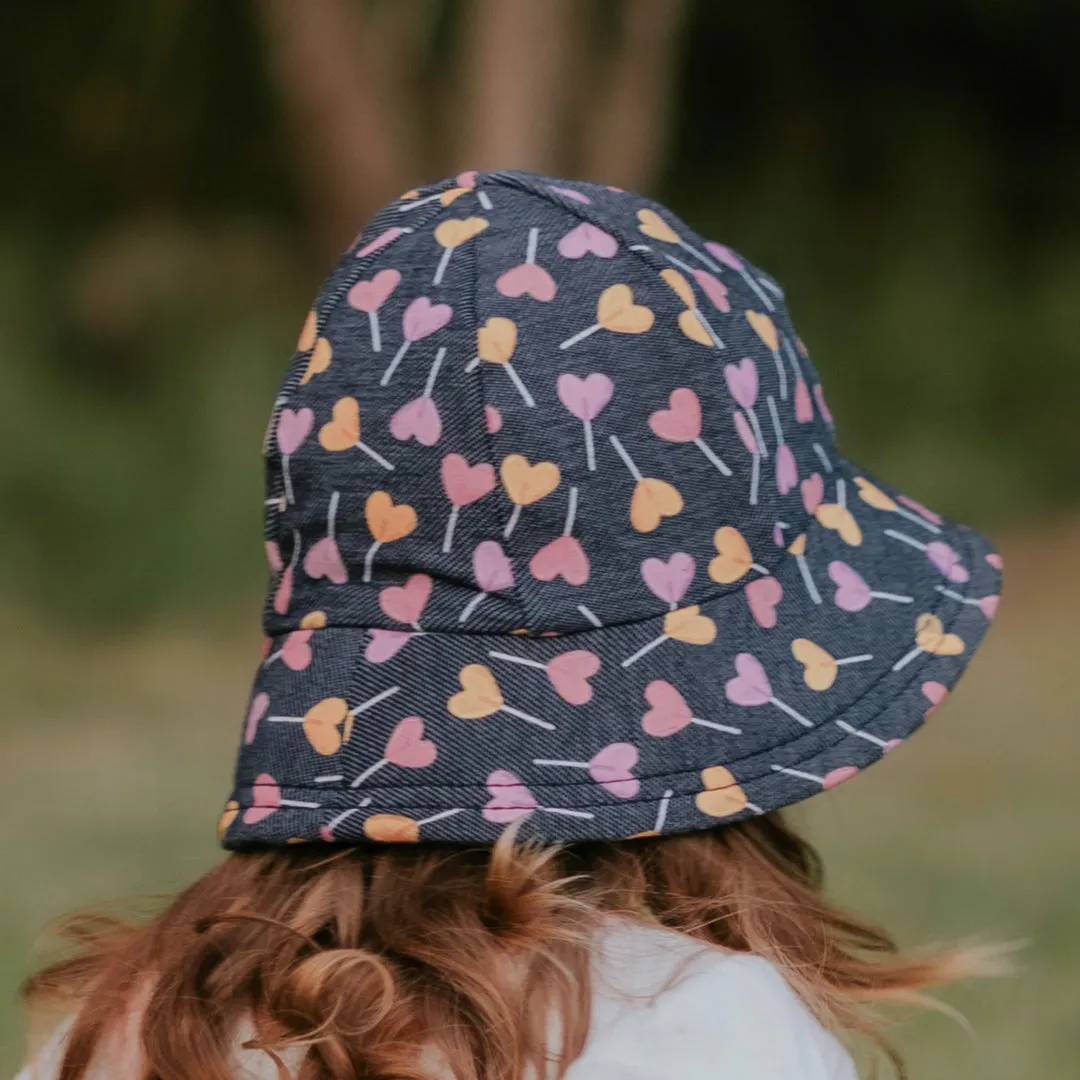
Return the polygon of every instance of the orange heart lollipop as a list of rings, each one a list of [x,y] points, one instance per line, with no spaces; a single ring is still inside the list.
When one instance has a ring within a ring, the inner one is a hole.
[[[374,540],[365,557],[364,566],[364,581],[370,583],[374,556],[379,547],[403,538],[412,533],[417,525],[417,517],[413,508],[406,504],[394,504],[391,496],[386,491],[375,491],[367,499],[365,505],[365,519],[369,530]]]
[[[630,520],[633,528],[639,532],[651,532],[658,528],[664,518],[672,517],[680,513],[684,507],[682,496],[674,486],[662,480],[644,477],[617,436],[610,435],[609,440],[636,482],[630,505]]]
[[[749,803],[746,795],[729,770],[720,764],[702,770],[701,777],[704,790],[696,796],[695,802],[700,812],[713,817],[728,817],[748,807]]]
[[[565,350],[569,348],[602,329],[625,334],[640,334],[649,330],[653,324],[654,318],[652,311],[648,308],[634,303],[632,291],[627,284],[615,284],[605,289],[598,300],[597,309],[597,322],[562,342],[559,349]]]

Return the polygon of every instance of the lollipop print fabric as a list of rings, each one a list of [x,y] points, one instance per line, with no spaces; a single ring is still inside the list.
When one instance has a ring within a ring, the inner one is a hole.
[[[1002,561],[984,540],[846,461],[837,447],[819,376],[789,319],[782,291],[743,256],[698,234],[665,208],[603,186],[511,173],[466,173],[404,196],[376,218],[332,273],[308,315],[266,433],[265,547],[271,574],[264,617],[266,648],[241,719],[235,783],[219,825],[226,847],[326,843],[492,842],[509,823],[542,840],[615,839],[703,829],[796,802],[859,774],[915,730],[945,699],[998,609]]]

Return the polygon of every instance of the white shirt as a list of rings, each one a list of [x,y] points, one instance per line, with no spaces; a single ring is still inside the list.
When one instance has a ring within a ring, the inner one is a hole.
[[[755,956],[726,953],[665,929],[610,918],[598,941],[593,963],[593,1013],[585,1051],[568,1069],[567,1080],[858,1080],[853,1061],[837,1039],[819,1023],[770,962]],[[45,1048],[36,1063],[19,1074],[16,1080],[56,1080],[66,1025]],[[277,1080],[277,1070],[263,1052],[238,1049],[236,1053],[237,1080]],[[91,1070],[89,1080],[132,1080],[105,1062]],[[237,1043],[251,1036],[241,1032]]]

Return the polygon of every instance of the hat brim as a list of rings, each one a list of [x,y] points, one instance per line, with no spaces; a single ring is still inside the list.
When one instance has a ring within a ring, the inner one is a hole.
[[[514,817],[525,817],[523,836],[570,841],[694,831],[794,804],[866,768],[919,728],[964,671],[987,629],[1000,593],[1001,560],[985,537],[963,526],[937,520],[877,479],[866,489],[867,473],[839,460],[825,482],[830,496],[842,479],[857,538],[839,511],[822,511],[804,526],[806,562],[789,551],[798,536],[782,529],[783,544],[752,555],[783,590],[778,605],[769,605],[775,586],[727,593],[701,603],[699,614],[715,626],[715,638],[705,645],[664,638],[665,616],[556,636],[416,633],[379,642],[403,645],[391,656],[379,656],[368,628],[327,626],[313,631],[308,662],[296,671],[278,658],[264,665],[257,676],[232,798],[222,824],[223,844],[233,849],[307,841],[357,842],[407,840],[490,844]],[[484,717],[468,718],[486,705],[461,698],[461,671],[469,665],[484,665],[497,681],[504,708]],[[568,671],[554,683],[548,676],[550,661],[571,650],[592,653],[600,668],[584,682]],[[341,699],[356,716],[338,724],[306,725],[298,720],[324,699]],[[855,611],[866,590],[839,589],[828,569],[836,562],[851,566],[877,595]],[[815,662],[811,674],[791,649],[793,641],[810,641],[840,663],[833,668],[814,649],[798,648]],[[387,741],[406,716],[422,719],[396,740],[388,756]],[[268,656],[279,654],[285,639],[272,640]],[[746,584],[764,576],[749,569]],[[688,633],[708,628],[691,620]]]

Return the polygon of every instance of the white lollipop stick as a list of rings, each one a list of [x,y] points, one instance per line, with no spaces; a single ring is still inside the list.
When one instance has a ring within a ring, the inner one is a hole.
[[[535,227],[529,229],[525,262],[530,265],[535,263],[539,232],[539,228]]]
[[[264,505],[276,507],[279,512],[283,512],[286,504],[285,496],[283,495],[276,498],[272,498],[264,500]]]
[[[463,812],[463,808],[454,808],[448,810],[442,811],[423,819],[416,821],[416,826],[421,826],[445,819]]]
[[[433,280],[433,285],[439,285],[442,281],[454,248],[448,245],[444,250],[437,267]]]
[[[385,758],[377,761],[353,780],[350,785],[351,788],[356,788],[367,779],[389,763]]]
[[[288,504],[293,504],[295,500],[293,492],[289,467],[290,455],[282,455],[282,468],[285,496]]]
[[[885,529],[884,534],[919,550],[926,552],[929,546],[908,535],[892,529]]]
[[[778,376],[781,401],[787,401],[787,371],[780,354],[779,350],[773,349],[772,353]]]
[[[577,344],[594,333],[602,329],[602,324],[597,323],[563,341],[559,346],[560,350],[565,350]]]
[[[488,655],[492,658],[533,668],[546,671],[548,666],[541,662],[518,656],[497,651],[489,651]]]
[[[534,759],[533,764],[539,766],[562,767],[568,767],[586,769],[590,768],[590,762],[582,762],[548,759]]]
[[[846,497],[846,482],[841,478],[836,480],[836,504],[845,509],[847,504]]]
[[[719,274],[720,270],[717,264],[708,256],[704,253],[699,251],[685,241],[680,238],[678,242],[681,247],[705,265],[708,269]]]
[[[378,549],[382,546],[380,541],[375,540],[369,548],[365,556],[364,562],[363,579],[364,583],[370,583],[372,576],[373,562]]]
[[[597,468],[593,433],[591,421],[586,418],[583,423],[587,462],[587,467],[590,472],[595,472]]]
[[[849,734],[861,738],[874,744],[885,750],[890,749],[889,743],[869,733],[856,728],[844,721],[836,721],[837,726]]]
[[[641,483],[644,479],[642,474],[622,444],[618,437],[612,434],[609,437],[610,442],[617,452],[630,473],[637,483]]]
[[[694,443],[715,468],[719,471],[726,477],[733,475],[731,470],[700,437],[695,437]]]
[[[653,831],[657,833],[661,832],[665,823],[670,803],[673,796],[673,791],[668,788],[664,793],[658,809],[658,812]]]
[[[705,328],[712,339],[714,344],[718,349],[722,349],[726,348],[725,344],[719,337],[707,319],[698,307],[691,308],[692,313]]]
[[[603,628],[603,623],[589,608],[582,604],[578,604],[577,608],[582,615],[596,628]]]
[[[770,703],[785,713],[790,717],[805,727],[810,728],[814,726],[812,722],[803,716],[794,709],[774,696],[770,697]]]
[[[344,780],[344,775],[324,775],[314,777],[314,783],[336,783]]]
[[[833,659],[833,662],[836,666],[864,662],[873,660],[873,654],[862,654],[844,658]]]
[[[768,459],[769,453],[756,413],[752,406],[746,410],[749,416],[750,420],[759,449],[760,456],[764,459]]]
[[[429,399],[433,396],[434,386],[440,369],[447,351],[447,346],[440,346],[430,369],[423,393],[423,397]]]
[[[372,347],[373,352],[381,352],[381,340],[380,327],[378,319],[377,310],[373,309],[368,312],[369,323]]]
[[[825,782],[824,778],[820,776],[799,770],[773,765],[770,767],[776,772],[813,782],[815,782],[824,786]]]
[[[347,715],[354,717],[370,709],[398,693],[401,689],[401,686],[393,686],[383,691],[349,711]],[[268,716],[266,722],[303,723],[307,717],[275,716]]]
[[[891,601],[901,603],[913,603],[914,598],[910,596],[906,596],[887,592],[872,590],[869,595],[873,598]]]
[[[637,252],[642,251],[651,251],[652,249],[649,245],[641,244],[636,244],[634,245],[630,245],[629,250]]]
[[[464,624],[473,613],[478,606],[488,594],[486,591],[480,591],[471,598],[459,616],[459,623]]]
[[[773,426],[778,448],[786,443],[776,403],[772,395],[767,395],[767,404]],[[785,396],[782,392],[781,397]]]
[[[397,208],[398,212],[405,212],[414,208],[420,206],[436,201],[442,198],[443,192],[439,192],[432,195],[422,198],[407,200],[399,204]]]
[[[592,819],[596,816],[590,812],[551,807],[537,806],[536,810],[547,813],[556,815],[586,819]]]
[[[795,557],[807,591],[813,603],[821,605],[822,599],[804,555],[798,553]]]
[[[820,443],[816,442],[812,444],[814,450],[822,464],[823,467],[827,473],[833,472],[833,466],[830,459]]]
[[[498,711],[500,711],[546,730],[555,731],[555,725],[504,704]]]
[[[303,808],[310,809],[319,808],[321,803],[307,801],[295,800],[280,798],[278,804],[279,806],[284,807]]]
[[[525,405],[530,408],[535,407],[535,401],[513,366],[508,360],[502,364],[515,387],[519,393]]]
[[[621,662],[622,668],[627,668],[651,651],[671,638],[666,634],[662,634],[657,638],[643,646],[636,652]]]
[[[394,469],[394,465],[372,448],[361,441],[357,441],[354,446],[361,450],[377,463],[390,472]]]
[[[567,536],[571,535],[575,524],[578,501],[578,489],[575,485],[569,489],[567,513],[564,522],[563,536]]]
[[[402,343],[395,355],[386,369],[380,381],[380,386],[384,387],[388,385],[392,379],[394,374],[407,352],[411,344],[410,339],[406,338]]]
[[[522,511],[522,504],[516,503],[509,519],[504,529],[503,534],[503,539],[509,539],[520,518]]]
[[[921,647],[916,646],[906,654],[892,666],[892,671],[899,671],[905,667],[924,651]]]
[[[792,370],[794,380],[798,382],[803,376],[798,360],[793,347],[787,336],[783,336],[782,340],[784,352],[786,353]]]
[[[332,833],[335,828],[361,809],[371,804],[371,798],[365,798],[359,804],[344,811],[331,820],[327,825],[327,829]]]
[[[899,506],[895,506],[893,512],[923,527],[932,533],[937,534],[941,534],[941,528],[933,523],[928,521],[916,513]]]
[[[764,293],[756,280],[747,271],[744,267],[740,267],[739,272],[743,278],[770,313],[775,310],[774,305],[768,296]]]
[[[441,550],[443,554],[448,554],[451,550],[455,528],[460,514],[460,507],[456,504],[452,504],[444,536]]]
[[[763,275],[757,279],[759,283],[771,292],[778,298],[783,297],[784,293],[777,283],[767,277]]]
[[[739,735],[743,733],[742,729],[736,727],[694,717],[690,719],[690,723],[726,733],[728,734]]]
[[[751,506],[757,505],[760,480],[760,473],[761,453],[754,453],[752,456],[752,464],[751,485],[749,502]]]
[[[486,210],[490,211],[493,207],[492,202],[486,192],[481,189],[477,189],[477,198],[481,206]]]
[[[943,595],[960,603],[967,605],[981,607],[981,599],[967,597],[953,590],[941,585],[936,585],[935,589]]]

